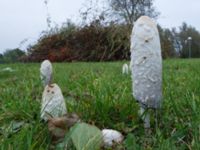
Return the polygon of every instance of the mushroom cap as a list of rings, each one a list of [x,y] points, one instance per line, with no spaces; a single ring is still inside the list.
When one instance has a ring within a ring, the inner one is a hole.
[[[129,68],[127,64],[125,64],[127,63],[123,64],[122,69],[122,73],[124,74],[128,74],[129,70]]]
[[[134,97],[142,106],[150,108],[159,108],[161,104],[162,94],[162,62],[161,51],[160,40],[156,24],[152,21],[152,19],[146,16],[141,16],[136,22],[133,28],[131,38],[131,66],[133,91],[133,95]]]
[[[65,101],[61,90],[59,86],[56,84],[51,84],[46,86],[43,92],[42,99],[41,116],[41,118],[45,120],[46,121],[48,120],[49,116],[54,117],[60,117],[66,114],[67,112]]]
[[[121,143],[123,140],[123,135],[119,132],[115,130],[109,129],[104,129],[102,130],[103,138],[103,145],[106,147],[112,147],[113,145],[113,144],[117,143]]]
[[[44,86],[46,86],[46,85],[51,83],[52,75],[52,71],[53,73],[52,69],[52,65],[50,61],[49,60],[45,60],[41,63],[40,72],[40,77],[42,81]]]

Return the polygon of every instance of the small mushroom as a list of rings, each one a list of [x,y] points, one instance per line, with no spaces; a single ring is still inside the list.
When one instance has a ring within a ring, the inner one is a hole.
[[[62,92],[60,88],[57,84],[51,84],[46,86],[43,92],[42,99],[41,117],[43,120],[47,121],[49,117],[48,117],[49,115],[53,117],[59,117],[64,115],[68,113],[67,112],[65,101]]]
[[[111,147],[115,144],[118,144],[122,142],[124,137],[123,136],[120,132],[115,130],[109,129],[104,129],[102,130],[103,138],[103,146],[106,147]]]
[[[123,64],[122,69],[122,74],[128,74],[129,72],[129,68],[127,64],[125,64],[127,63]]]
[[[49,84],[51,84],[52,76],[52,65],[50,61],[49,60],[45,60],[41,63],[40,72],[40,77],[44,86],[44,87]]]

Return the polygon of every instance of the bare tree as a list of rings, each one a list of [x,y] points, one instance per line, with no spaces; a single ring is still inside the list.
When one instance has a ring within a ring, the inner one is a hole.
[[[109,6],[111,6],[113,13],[113,14],[118,15],[119,18],[120,16],[120,19],[124,19],[125,22],[130,25],[133,25],[133,22],[139,18],[140,16],[145,15],[146,15],[150,17],[155,18],[159,16],[159,12],[157,12],[153,6],[153,4],[154,0],[110,0],[109,2]]]

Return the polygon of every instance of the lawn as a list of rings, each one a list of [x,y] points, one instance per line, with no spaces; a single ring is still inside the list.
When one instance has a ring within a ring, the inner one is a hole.
[[[200,59],[172,59],[163,61],[163,99],[162,108],[159,112],[157,126],[154,117],[154,112],[152,109],[151,128],[151,132],[146,134],[143,127],[143,121],[137,116],[139,108],[132,95],[132,87],[130,74],[124,76],[121,72],[121,68],[124,62],[83,63],[53,63],[53,81],[58,84],[61,88],[66,101],[68,112],[76,112],[84,122],[95,125],[101,129],[108,128],[119,130],[125,137],[125,142],[118,146],[114,149],[127,149],[131,150],[136,149],[200,149]],[[47,125],[40,122],[40,105],[43,89],[40,79],[39,72],[40,64],[36,63],[31,63],[27,64],[0,64],[0,70],[8,66],[16,70],[12,72],[4,71],[0,71],[0,149],[5,150],[10,150],[14,149],[19,150],[38,150],[49,149],[50,145],[50,138],[48,132]]]

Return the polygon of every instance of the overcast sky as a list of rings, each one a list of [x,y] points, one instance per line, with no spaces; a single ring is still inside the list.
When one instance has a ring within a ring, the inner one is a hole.
[[[25,49],[26,45],[30,43],[34,43],[39,37],[41,32],[47,29],[46,17],[47,15],[47,10],[43,0],[0,0],[0,54],[6,49],[10,49],[14,48],[19,47],[21,42],[25,39],[29,39],[25,44],[21,45],[20,49]],[[181,25],[183,21],[184,21],[191,25],[195,27],[200,31],[200,23],[199,19],[200,9],[200,0],[155,0],[155,6],[157,10],[161,12],[160,18],[158,19],[158,23],[165,27],[176,27]],[[83,7],[85,0],[49,0],[48,9],[52,21],[56,24],[60,25],[64,22],[69,18],[76,22],[79,18],[79,11],[81,7]]]

